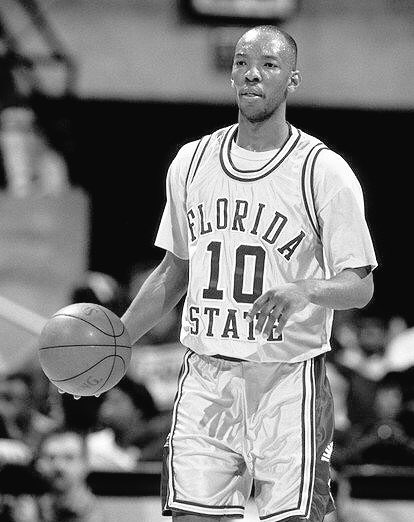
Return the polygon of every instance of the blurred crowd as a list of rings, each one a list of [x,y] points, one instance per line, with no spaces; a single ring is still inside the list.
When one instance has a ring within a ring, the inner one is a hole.
[[[335,450],[332,456],[333,467],[339,470],[348,465],[357,464],[372,464],[398,466],[414,466],[414,328],[409,328],[401,317],[393,317],[388,321],[367,315],[359,311],[336,312],[332,337],[332,350],[328,355],[328,371],[335,401],[336,418]]]
[[[14,371],[0,374],[0,470],[9,464],[29,467],[48,485],[47,494],[37,495],[36,507],[26,501],[12,507],[5,494],[0,509],[1,520],[13,520],[17,522],[44,520],[104,520],[100,518],[85,518],[72,512],[95,513],[93,496],[87,485],[86,476],[92,471],[138,471],[143,462],[160,462],[169,427],[174,396],[172,391],[168,401],[159,399],[146,384],[151,381],[151,374],[144,383],[133,365],[117,386],[99,397],[84,397],[77,401],[72,396],[59,394],[42,373],[35,354]],[[349,464],[375,464],[397,466],[414,466],[414,328],[409,328],[402,318],[395,317],[387,321],[352,310],[337,313],[333,324],[332,349],[327,356],[327,366],[336,408],[336,424],[335,447],[332,457],[333,468],[339,473]],[[145,279],[149,269],[137,266],[126,289],[111,276],[97,272],[88,272],[71,293],[71,302],[92,302],[100,304],[121,315]],[[178,339],[179,308],[139,341],[143,352],[150,347],[155,353],[174,346],[178,355],[171,371],[176,381],[181,355]],[[81,499],[74,503],[73,497]]]

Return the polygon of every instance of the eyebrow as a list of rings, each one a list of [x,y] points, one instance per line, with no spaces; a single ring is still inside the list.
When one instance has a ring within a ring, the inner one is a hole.
[[[267,54],[266,55],[262,55],[261,58],[266,59],[279,60],[279,57],[275,55]],[[242,51],[238,51],[240,52],[236,52],[234,56],[237,57],[237,56],[244,57],[248,54]]]

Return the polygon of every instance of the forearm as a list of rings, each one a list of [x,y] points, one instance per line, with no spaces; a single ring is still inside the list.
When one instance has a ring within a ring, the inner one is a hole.
[[[372,273],[362,278],[362,274],[358,275],[358,270],[364,269],[353,270],[349,269],[343,271],[330,279],[321,280],[317,279],[302,280],[297,283],[303,291],[311,303],[333,309],[340,310],[344,310],[354,308],[362,308],[368,304],[372,297],[373,293],[373,282]]]
[[[134,299],[122,317],[122,320],[131,337],[131,341],[134,343],[160,321],[162,317],[174,307],[185,293],[188,281],[188,271],[187,262],[179,259],[168,252],[160,264],[147,279]]]

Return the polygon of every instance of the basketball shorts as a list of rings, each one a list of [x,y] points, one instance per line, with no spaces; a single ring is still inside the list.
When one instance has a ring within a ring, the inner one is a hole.
[[[334,507],[329,485],[330,479],[330,457],[333,446],[333,401],[325,370],[325,359],[324,355],[299,363],[259,363],[204,356],[188,350],[184,357],[173,413],[171,430],[165,448],[161,490],[164,515],[171,515],[171,511],[242,518],[246,502],[253,493],[260,520],[271,522],[305,520],[320,522]]]

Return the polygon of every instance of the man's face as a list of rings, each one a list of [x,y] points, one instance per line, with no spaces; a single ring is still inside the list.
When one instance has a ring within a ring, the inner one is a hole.
[[[286,42],[281,38],[269,33],[251,30],[240,39],[236,47],[231,77],[240,111],[249,121],[258,122],[268,119],[285,100],[293,71]]]
[[[48,481],[54,490],[61,492],[65,492],[83,482],[87,474],[87,464],[83,448],[81,436],[69,432],[64,434],[53,435],[45,441],[41,449],[39,457],[37,461],[37,467],[40,472]]]
[[[0,380],[0,413],[14,422],[20,418],[27,416],[30,411],[31,406],[30,391],[25,382],[19,379],[14,379],[12,380]]]

